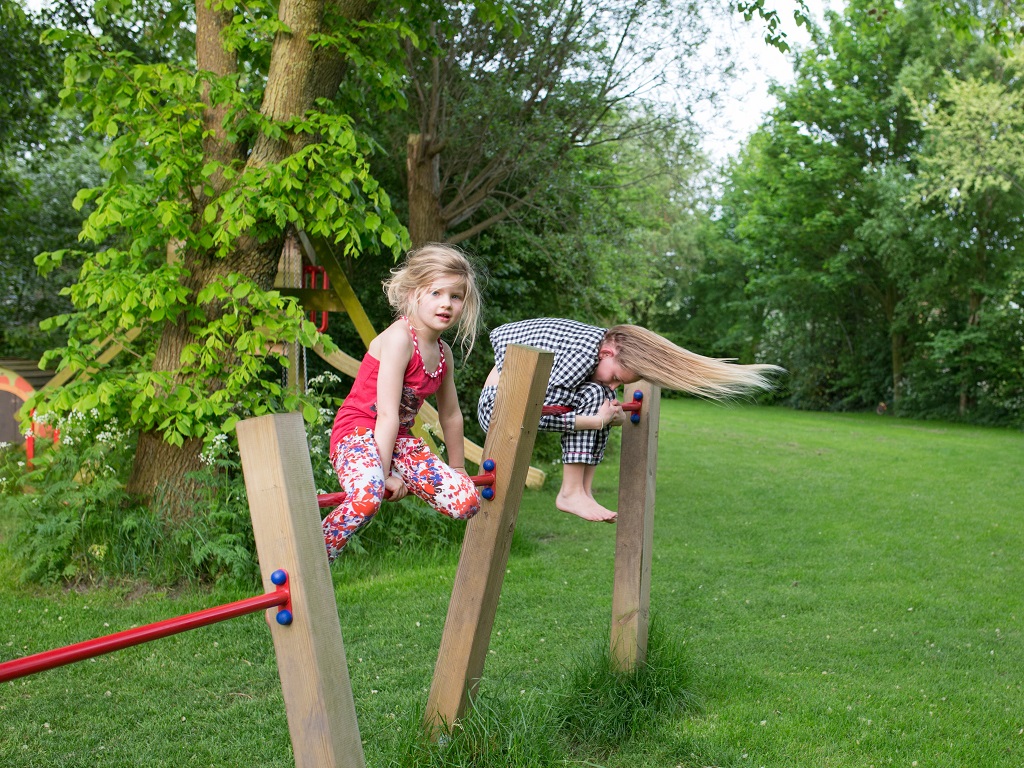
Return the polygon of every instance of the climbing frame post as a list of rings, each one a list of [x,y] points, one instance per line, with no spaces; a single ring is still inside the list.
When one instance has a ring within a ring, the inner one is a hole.
[[[614,667],[620,671],[631,671],[646,658],[649,623],[650,586],[657,459],[657,445],[660,408],[660,387],[641,381],[636,387],[642,394],[640,421],[635,424],[628,421],[622,426],[621,457],[617,519],[611,631],[611,657]]]
[[[278,568],[287,570],[294,621],[286,627],[270,621],[296,766],[300,768],[364,768],[364,759],[322,530],[316,492],[302,418],[296,413],[263,416],[239,422],[236,429],[264,587],[269,591],[274,588],[269,575]]]
[[[481,679],[520,504],[538,427],[544,395],[554,355],[544,350],[517,345],[509,345],[497,391],[493,415],[482,455],[496,462],[495,495],[467,525],[425,714],[425,727],[435,734],[446,724],[451,725],[463,715]]]

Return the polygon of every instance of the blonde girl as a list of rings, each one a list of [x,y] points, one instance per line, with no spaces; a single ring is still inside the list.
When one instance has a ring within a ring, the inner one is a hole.
[[[383,285],[397,319],[370,343],[350,392],[336,416],[331,434],[331,461],[346,497],[322,522],[329,560],[336,558],[351,536],[375,516],[385,495],[396,501],[411,492],[448,517],[465,521],[480,510],[480,497],[464,466],[463,419],[453,379],[451,347],[440,337],[450,330],[466,355],[473,348],[480,309],[480,297],[472,264],[459,250],[444,244],[429,244],[411,252]],[[414,420],[426,397],[436,395],[439,420],[448,453],[448,465],[432,453],[423,440],[410,434]]]

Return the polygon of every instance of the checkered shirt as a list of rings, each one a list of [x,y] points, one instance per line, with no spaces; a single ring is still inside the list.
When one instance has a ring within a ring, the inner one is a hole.
[[[502,370],[507,344],[518,344],[540,348],[553,352],[555,356],[544,399],[546,405],[573,406],[578,388],[589,380],[598,362],[598,353],[605,334],[605,329],[566,319],[536,318],[505,324],[491,331],[490,340],[494,350],[495,364],[498,370]],[[542,417],[540,428],[546,431],[570,432],[574,429],[575,413]]]

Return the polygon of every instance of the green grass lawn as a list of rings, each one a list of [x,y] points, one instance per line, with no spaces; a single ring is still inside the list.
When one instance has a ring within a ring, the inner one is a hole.
[[[1024,764],[1024,544],[1019,518],[1024,506],[1024,434],[865,415],[833,415],[672,400],[662,406],[651,604],[660,633],[678,645],[695,705],[656,720],[648,730],[607,752],[577,755],[561,765],[812,768],[868,766],[1016,768]],[[287,766],[293,763],[270,634],[260,616],[250,616],[0,685],[0,766]],[[554,511],[554,484],[525,495],[481,690],[499,718],[528,716],[562,695],[574,664],[608,641],[615,527],[586,523]],[[425,706],[457,558],[455,551],[441,557],[389,562],[344,555],[334,567],[337,598],[368,767],[402,764],[404,740]],[[28,590],[11,586],[11,564],[0,561],[0,661],[244,597],[235,593]],[[615,505],[617,465],[611,460],[598,472],[598,497]]]

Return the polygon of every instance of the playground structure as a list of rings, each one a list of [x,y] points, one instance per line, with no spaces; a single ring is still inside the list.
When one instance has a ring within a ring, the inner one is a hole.
[[[297,768],[363,768],[364,759],[334,593],[321,530],[319,509],[303,421],[298,413],[261,416],[237,424],[239,446],[265,594],[141,628],[0,664],[0,682],[262,609],[278,609],[270,626]],[[495,461],[489,473],[493,496],[468,523],[423,723],[431,734],[463,717],[480,683],[541,411],[545,388],[553,357],[548,351],[512,345],[499,382],[494,417],[483,451]],[[629,672],[646,656],[655,477],[660,390],[642,382],[633,401],[638,420],[623,430],[622,455],[633,457],[621,465],[611,627],[611,652],[617,668]]]
[[[0,443],[19,444],[25,439],[21,432],[16,418],[18,412],[28,398],[35,391],[32,385],[19,373],[7,367],[0,366]]]
[[[49,426],[32,423],[28,433],[23,433],[17,416],[27,400],[42,386],[46,386],[53,376],[50,372],[38,370],[36,360],[22,360],[9,358],[0,360],[0,443],[12,445],[24,444],[29,465],[34,457],[36,437],[56,440],[56,434]]]

